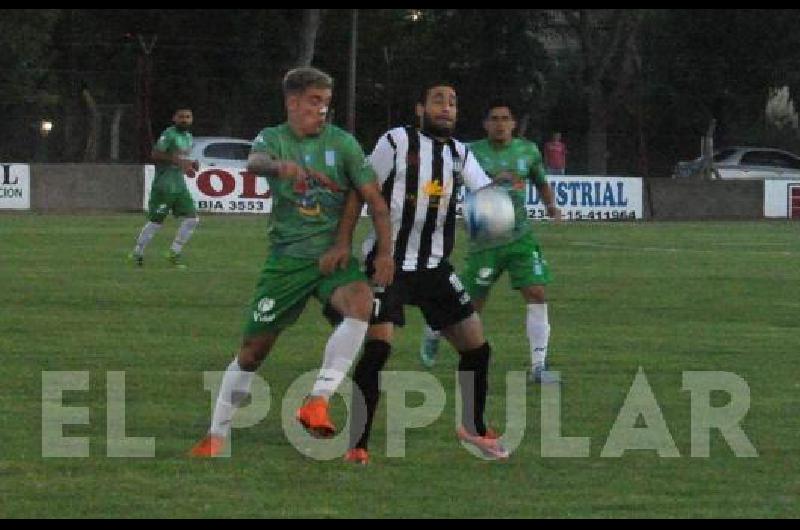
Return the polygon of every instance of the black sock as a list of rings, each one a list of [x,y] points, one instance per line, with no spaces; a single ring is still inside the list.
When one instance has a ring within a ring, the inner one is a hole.
[[[354,381],[358,389],[363,393],[364,403],[353,399],[350,440],[350,447],[367,448],[374,415],[377,408],[380,392],[379,382],[380,378],[380,372],[385,364],[391,352],[391,345],[385,341],[368,339],[365,344],[363,353],[354,370]],[[366,409],[362,408],[365,403]]]
[[[487,430],[484,420],[484,416],[488,386],[488,368],[491,349],[488,342],[478,348],[460,353],[459,370],[459,382],[462,398],[462,425],[469,433],[484,436]]]

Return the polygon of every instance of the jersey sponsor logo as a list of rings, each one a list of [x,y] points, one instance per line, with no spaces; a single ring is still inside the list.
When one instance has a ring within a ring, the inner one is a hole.
[[[477,285],[486,286],[491,285],[491,277],[494,271],[493,268],[487,267],[482,267],[478,272],[478,276],[475,281]]]
[[[308,192],[302,196],[298,202],[298,210],[303,216],[316,217],[321,215],[321,206],[316,196],[312,192]]]
[[[319,197],[320,193],[331,193],[330,187],[338,188],[335,183],[324,175],[317,173],[317,178],[295,183],[293,191],[300,196],[296,204],[301,215],[312,217],[320,216],[322,212]],[[320,178],[324,178],[327,182],[320,182]]]
[[[525,159],[520,157],[517,161],[517,171],[521,174],[525,174],[527,171],[527,163]]]
[[[546,261],[543,259],[538,251],[532,251],[533,265],[533,271],[534,275],[539,276],[543,274],[544,266],[546,265]]]
[[[321,208],[320,204],[315,202],[316,203],[305,205],[301,205],[299,208],[300,214],[311,217],[316,217],[321,215]]]
[[[326,150],[325,153],[325,162],[326,166],[333,167],[335,167],[336,163],[336,154],[334,150]]]
[[[276,315],[272,312],[275,307],[275,300],[270,298],[265,297],[260,300],[255,311],[253,313],[253,318],[255,322],[269,323],[276,319]]]
[[[435,196],[440,197],[444,194],[445,190],[443,186],[439,183],[435,181],[431,181],[426,183],[424,187],[424,192],[427,196],[431,197]]]

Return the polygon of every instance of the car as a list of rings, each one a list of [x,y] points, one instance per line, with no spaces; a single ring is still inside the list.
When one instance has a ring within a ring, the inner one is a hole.
[[[715,152],[712,165],[714,177],[725,180],[732,179],[764,179],[787,178],[800,178],[800,156],[776,148],[736,146],[724,148]],[[698,176],[702,173],[703,165],[703,159],[699,158],[692,161],[678,163],[675,168],[673,176],[677,178],[694,177]]]
[[[190,157],[195,160],[198,160],[202,168],[215,167],[237,169],[246,169],[247,159],[252,146],[252,141],[237,138],[221,137],[195,137]]]

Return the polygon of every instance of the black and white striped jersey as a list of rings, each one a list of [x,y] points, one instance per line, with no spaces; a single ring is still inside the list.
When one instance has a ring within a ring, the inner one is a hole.
[[[466,145],[452,138],[442,143],[413,127],[391,129],[380,138],[369,158],[371,165],[377,173],[383,196],[390,209],[395,261],[400,271],[411,271],[436,268],[442,260],[449,256],[454,246],[456,209],[456,202],[462,185],[472,192],[492,183]],[[373,256],[376,240],[374,229],[364,242],[363,251],[368,264]]]

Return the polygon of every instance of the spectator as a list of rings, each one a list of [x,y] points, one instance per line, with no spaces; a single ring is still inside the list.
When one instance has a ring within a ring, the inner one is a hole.
[[[545,163],[548,174],[556,174],[561,175],[565,174],[567,149],[565,144],[561,140],[561,132],[554,132],[550,141],[544,144]]]

